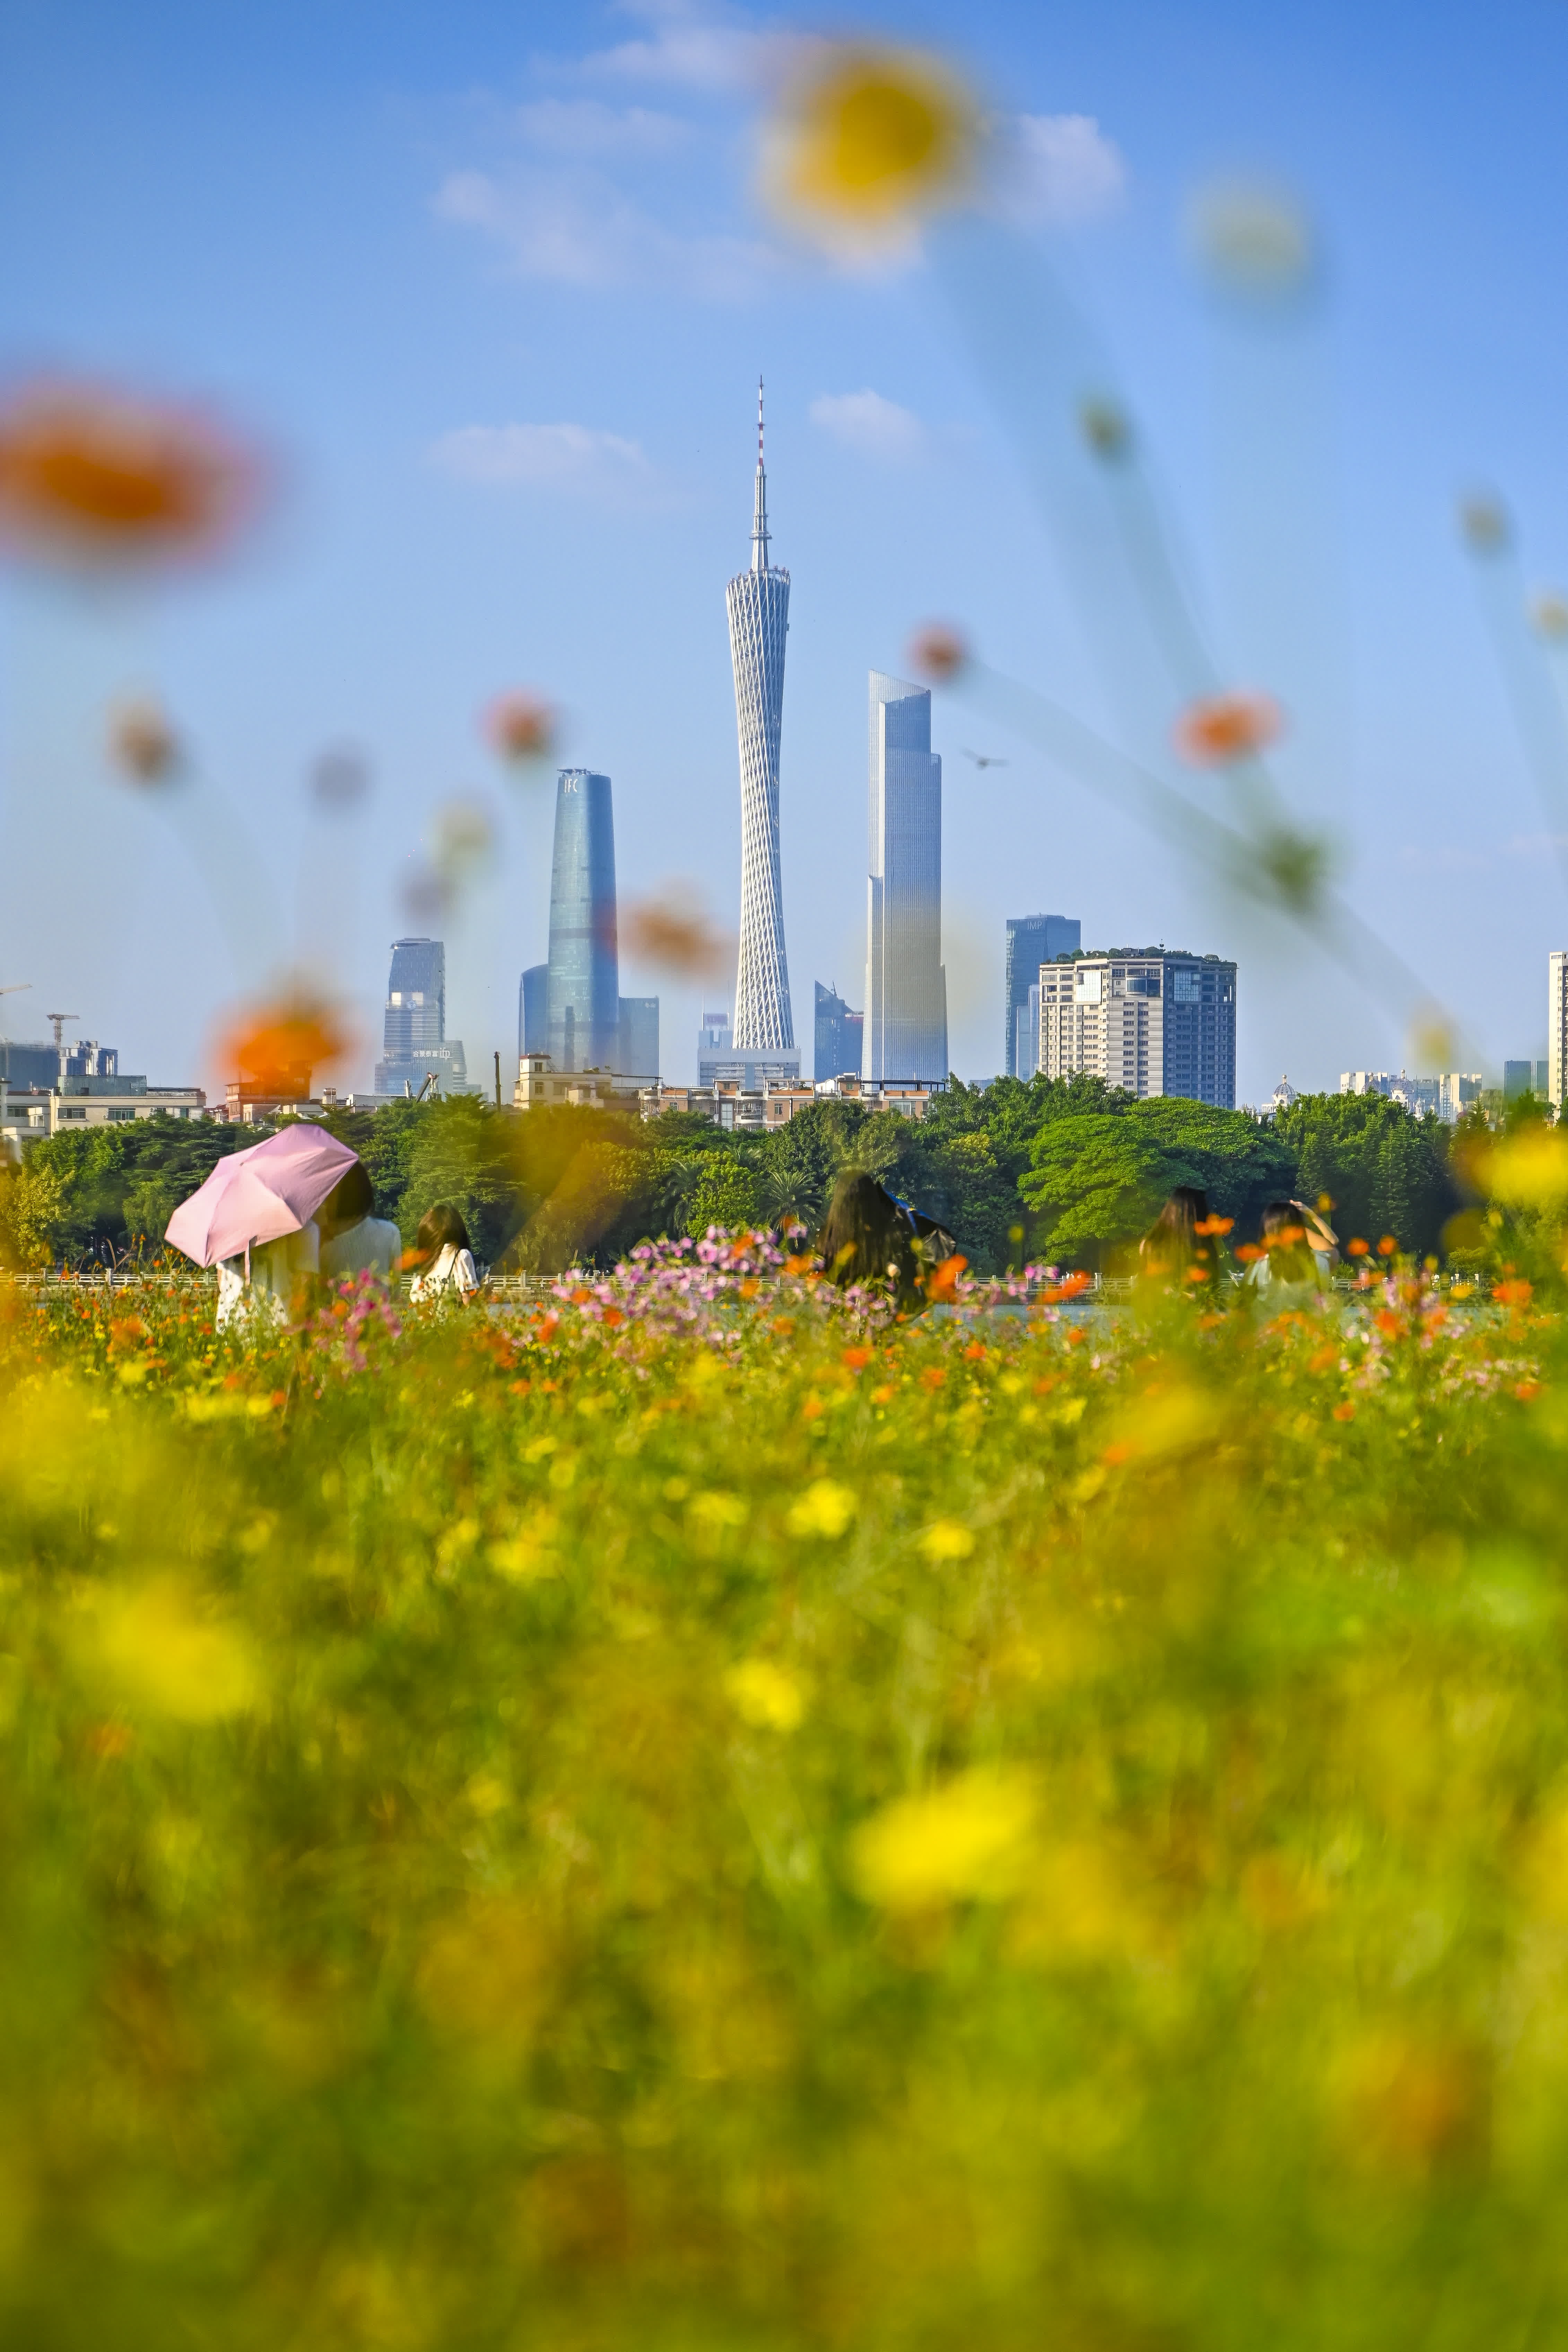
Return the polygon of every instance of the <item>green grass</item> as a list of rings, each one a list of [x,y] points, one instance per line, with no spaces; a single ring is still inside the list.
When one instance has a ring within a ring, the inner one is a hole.
[[[554,1325],[471,1317],[367,1338],[370,1370],[347,1371],[338,1340],[215,1341],[199,1286],[124,1299],[11,1293],[0,1340],[7,1471],[0,1530],[0,2339],[38,2352],[163,2347],[1543,2347],[1568,2332],[1561,2199],[1568,2161],[1568,1410],[1557,1325],[1533,1311],[1370,1296],[1325,1327],[1131,1310],[1110,1321],[952,1319],[865,1335],[788,1281],[694,1303],[686,1332],[564,1303]]]

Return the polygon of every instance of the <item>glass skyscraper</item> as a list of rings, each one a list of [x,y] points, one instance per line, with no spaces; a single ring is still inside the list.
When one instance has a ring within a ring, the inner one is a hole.
[[[816,1082],[861,1072],[863,1059],[864,1013],[854,1011],[836,990],[816,982],[815,986],[814,1075]]]
[[[565,769],[558,776],[552,876],[546,1003],[547,1049],[558,1071],[615,1068],[619,1052],[618,944],[612,792],[609,776],[583,769]]]
[[[926,1080],[944,1084],[949,1075],[944,967],[941,959],[941,881],[942,762],[931,750],[931,696],[928,690],[874,671],[869,677],[869,803],[868,948],[862,1076],[870,1080]]]
[[[466,1061],[462,1043],[446,1037],[445,950],[443,941],[419,937],[394,941],[384,1020],[384,1058],[375,1066],[374,1087],[379,1094],[417,1093],[433,1075],[441,1092],[467,1091]]]
[[[1079,919],[1047,914],[1006,919],[1005,1074],[1028,1079],[1037,1064],[1039,965],[1081,948],[1081,925]],[[1026,1022],[1032,1045],[1026,1069],[1019,1059],[1020,1021]],[[1032,1019],[1029,1013],[1030,990],[1035,991]]]
[[[732,1044],[737,1052],[764,1053],[798,1072],[782,913],[779,790],[782,709],[790,583],[789,572],[770,565],[763,444],[762,388],[759,383],[758,451],[750,567],[728,583],[727,605],[738,721],[742,818],[742,911]]]

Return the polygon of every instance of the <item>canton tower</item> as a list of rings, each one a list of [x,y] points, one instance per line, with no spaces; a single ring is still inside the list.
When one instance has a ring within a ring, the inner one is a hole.
[[[778,778],[790,573],[770,564],[763,445],[763,387],[759,380],[758,448],[750,567],[728,583],[727,605],[737,710],[742,813],[742,908],[732,1050],[793,1050],[795,1043],[782,912]]]

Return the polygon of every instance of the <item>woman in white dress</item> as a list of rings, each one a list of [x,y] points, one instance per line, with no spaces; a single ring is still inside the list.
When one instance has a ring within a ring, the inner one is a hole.
[[[479,1289],[479,1279],[464,1221],[454,1204],[442,1202],[426,1212],[417,1229],[415,1246],[423,1268],[410,1286],[410,1300],[420,1303],[442,1302],[467,1305]]]
[[[375,1216],[374,1190],[363,1163],[356,1160],[346,1171],[316,1215],[321,1233],[320,1272],[330,1280],[373,1270],[391,1286],[395,1285],[402,1252],[402,1238],[396,1224]]]
[[[295,1290],[301,1278],[318,1273],[321,1258],[321,1235],[314,1219],[298,1230],[265,1243],[253,1244],[247,1252],[218,1262],[219,1295],[215,1324],[221,1330],[252,1314],[264,1315],[279,1324],[287,1323],[293,1307]]]

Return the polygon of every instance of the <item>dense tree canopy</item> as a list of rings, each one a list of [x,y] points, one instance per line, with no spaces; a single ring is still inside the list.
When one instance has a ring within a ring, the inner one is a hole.
[[[1091,1078],[1036,1079],[969,1087],[956,1080],[919,1121],[838,1098],[816,1101],[773,1133],[722,1132],[690,1114],[645,1123],[621,1113],[563,1107],[517,1116],[473,1097],[326,1114],[323,1121],[361,1154],[374,1187],[377,1213],[396,1222],[409,1242],[425,1210],[443,1199],[459,1207],[481,1260],[548,1273],[577,1262],[612,1263],[642,1237],[763,1221],[816,1228],[841,1169],[860,1167],[951,1231],[977,1271],[997,1271],[1025,1255],[1091,1264],[1145,1228],[1174,1184],[1199,1185],[1246,1239],[1270,1197],[1329,1195],[1342,1235],[1394,1236],[1409,1250],[1434,1250],[1459,1200],[1447,1131],[1381,1097],[1305,1097],[1272,1122],[1173,1097],[1140,1102]],[[0,1217],[0,1248],[11,1260],[50,1254],[68,1263],[161,1240],[169,1215],[224,1154],[258,1139],[258,1129],[157,1118],[43,1138],[28,1146],[28,1181]]]

